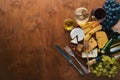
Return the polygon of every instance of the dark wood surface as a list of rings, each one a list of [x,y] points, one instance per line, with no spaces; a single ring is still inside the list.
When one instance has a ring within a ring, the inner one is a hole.
[[[66,18],[72,18],[73,20],[73,14],[75,9],[79,7],[85,7],[89,9],[89,11],[90,11],[95,8],[103,6],[104,0],[0,0],[0,80],[119,80],[120,78],[120,73],[115,76],[116,77],[111,79],[104,77],[97,77],[93,74],[89,74],[84,76],[79,75],[79,74],[57,51],[54,47],[55,43],[60,45],[65,43],[69,39],[68,38],[64,36],[65,32],[63,27],[63,23]]]

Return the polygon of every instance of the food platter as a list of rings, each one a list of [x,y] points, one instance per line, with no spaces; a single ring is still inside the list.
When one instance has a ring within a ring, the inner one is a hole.
[[[118,58],[117,56],[120,56],[120,55],[118,52],[120,51],[120,43],[119,45],[120,37],[120,4],[115,2],[114,0],[106,0],[106,1],[103,5],[103,7],[97,8],[96,8],[91,12],[89,12],[87,8],[83,7],[81,7],[77,8],[74,12],[74,20],[69,18],[64,21],[64,28],[68,38],[67,43],[64,44],[64,46],[62,46],[62,49],[58,49],[58,45],[57,48],[62,55],[67,59],[69,59],[65,56],[67,53],[67,56],[71,56],[70,52],[71,53],[76,55],[74,56],[78,56],[81,60],[86,59],[86,65],[81,66],[81,62],[79,62],[81,67],[85,67],[88,66],[88,73],[93,73],[97,75],[98,76],[103,76],[114,77],[120,69],[120,63],[116,61],[118,60]],[[116,56],[112,54],[114,54],[118,53]],[[78,71],[79,71],[79,69],[75,67]],[[66,21],[68,25],[69,24],[67,27],[66,23]],[[109,7],[111,9],[108,9],[108,5]],[[66,38],[64,34],[64,39]],[[66,49],[65,47],[67,46],[68,48]],[[71,63],[70,61],[68,60],[69,63]],[[74,59],[78,62],[78,60]],[[64,51],[62,50],[63,48],[64,50]],[[112,15],[111,17],[109,16]],[[72,22],[75,21],[77,22]],[[119,15],[116,15],[117,14]]]

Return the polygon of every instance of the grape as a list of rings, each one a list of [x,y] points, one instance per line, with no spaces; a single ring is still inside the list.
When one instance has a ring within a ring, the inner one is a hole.
[[[106,19],[100,24],[102,25],[104,30],[106,31],[111,29],[111,27],[112,27],[118,22],[120,15],[120,4],[115,2],[115,0],[106,0],[106,1],[103,6],[103,7],[106,11]],[[107,23],[108,26],[106,26]]]
[[[108,65],[106,65],[105,68],[108,69],[111,67]]]
[[[116,6],[116,4],[112,4],[112,7],[115,8]]]
[[[100,68],[96,67],[96,70],[99,71],[99,69]]]
[[[109,74],[113,74],[115,72],[111,71],[110,70]]]
[[[101,62],[98,62],[98,63],[91,66],[91,72],[95,74],[97,75],[95,76],[108,76],[110,78],[115,76],[115,73],[116,75],[119,69],[120,71],[120,62],[119,64],[115,58],[111,58],[111,57],[103,55],[102,58]]]
[[[96,74],[98,72],[95,70],[92,72]]]
[[[105,69],[103,69],[103,73],[106,73],[107,70]]]
[[[113,59],[111,60],[115,62],[115,58],[111,58]]]
[[[113,76],[109,75],[107,76],[110,78]]]
[[[102,68],[102,65],[100,64],[99,63],[98,68]]]
[[[100,76],[102,74],[100,72],[96,74],[96,76]]]
[[[113,77],[115,77],[114,73],[112,76]]]

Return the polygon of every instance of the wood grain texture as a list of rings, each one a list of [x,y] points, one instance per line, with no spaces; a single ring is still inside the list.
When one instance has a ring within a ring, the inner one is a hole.
[[[120,78],[120,73],[114,78],[113,79],[109,79],[105,77],[97,77],[93,74],[89,74],[84,76],[79,75],[79,74],[59,53],[55,50],[54,46],[58,41],[60,45],[61,44],[65,44],[68,39],[69,41],[69,37],[63,37],[64,34],[66,34],[63,27],[63,23],[66,18],[72,18],[73,20],[73,14],[75,9],[79,7],[85,7],[89,9],[90,12],[93,8],[101,7],[104,2],[104,0],[0,0],[0,80],[119,80]]]

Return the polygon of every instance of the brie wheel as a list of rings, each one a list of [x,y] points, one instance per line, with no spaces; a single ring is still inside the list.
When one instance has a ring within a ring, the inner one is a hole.
[[[71,39],[71,43],[76,44],[78,44],[78,42],[82,41],[84,37],[84,31],[80,28],[75,28],[70,32],[70,36],[72,40]]]

